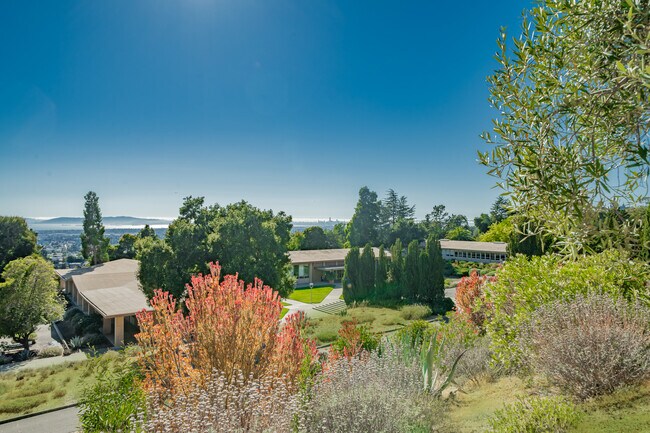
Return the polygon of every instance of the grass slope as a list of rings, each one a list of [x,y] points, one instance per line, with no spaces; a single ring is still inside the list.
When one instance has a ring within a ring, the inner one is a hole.
[[[86,368],[87,361],[80,362],[69,362],[49,367],[34,369],[28,369],[16,372],[8,372],[0,374],[0,419],[12,418],[16,416],[61,406],[77,401],[84,389],[95,381],[91,371]]]
[[[578,424],[570,433],[633,433],[650,432],[650,382],[645,385],[622,390],[608,396],[601,397],[578,405],[583,414]],[[539,389],[529,386],[519,378],[510,376],[501,378],[493,383],[485,383],[478,387],[469,390],[465,393],[457,392],[454,399],[449,400],[448,413],[448,423],[442,431],[446,433],[482,433],[488,430],[487,420],[494,412],[507,404],[513,403],[517,398],[540,394]]]

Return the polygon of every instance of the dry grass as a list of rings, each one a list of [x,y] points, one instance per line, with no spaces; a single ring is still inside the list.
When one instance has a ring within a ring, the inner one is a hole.
[[[357,307],[355,308],[348,308],[343,314],[331,315],[326,315],[309,319],[306,331],[308,337],[316,339],[318,344],[326,344],[334,341],[337,337],[342,322],[347,320],[356,319],[358,323],[368,326],[371,332],[380,333],[400,328],[404,326],[412,321],[403,318],[400,311],[396,309],[376,307]]]

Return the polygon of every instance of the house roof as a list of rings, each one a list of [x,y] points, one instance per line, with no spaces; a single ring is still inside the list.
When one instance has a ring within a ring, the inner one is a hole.
[[[289,251],[290,261],[295,264],[302,263],[335,262],[336,261],[340,262],[345,260],[346,255],[349,253],[350,249],[344,248],[346,249],[331,249],[309,250]],[[374,247],[373,250],[375,257],[378,256],[379,248]],[[385,251],[386,256],[390,256],[390,252]]]
[[[89,267],[70,270],[57,270],[63,280],[72,280],[80,295],[104,317],[110,317],[132,315],[144,309],[148,309],[147,299],[139,287],[137,276],[139,264],[137,260],[127,259],[121,259]]]
[[[488,242],[468,241],[464,241],[440,239],[441,249],[449,249],[465,251],[474,251],[506,254],[506,248],[507,244],[503,242]]]

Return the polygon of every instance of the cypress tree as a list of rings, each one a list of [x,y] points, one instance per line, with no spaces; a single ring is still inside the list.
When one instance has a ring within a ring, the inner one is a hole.
[[[357,285],[359,280],[359,249],[356,247],[352,247],[345,258],[344,266],[343,289],[343,296],[346,303],[350,303],[358,299],[358,289]]]
[[[403,277],[404,285],[402,288],[402,292],[410,301],[414,301],[417,297],[418,293],[418,287],[420,282],[419,267],[419,241],[413,240],[408,246],[407,254],[405,260]]]
[[[401,240],[398,238],[391,248],[390,274],[391,292],[391,298],[396,299],[400,299],[404,292],[402,288],[403,286],[403,270],[404,266],[403,247]]]
[[[430,237],[427,242],[427,249],[430,266],[429,267],[431,274],[429,279],[428,277],[428,293],[427,297],[434,310],[442,311],[444,307],[444,300],[445,296],[444,287],[444,260],[442,257],[442,252],[439,240]]]
[[[384,250],[384,246],[382,244],[379,249],[376,267],[375,278],[375,298],[380,299],[385,299],[386,297],[387,280],[388,272],[388,260]]]
[[[85,202],[83,227],[83,231],[80,236],[82,245],[82,254],[84,258],[89,261],[90,265],[94,265],[108,261],[109,239],[104,236],[105,229],[102,221],[102,217],[98,202],[98,197],[95,192],[90,191],[84,196]]]
[[[375,261],[374,252],[371,245],[367,244],[362,251],[360,259],[360,268],[361,270],[360,277],[361,292],[360,299],[366,299],[372,295],[374,295],[375,283]]]

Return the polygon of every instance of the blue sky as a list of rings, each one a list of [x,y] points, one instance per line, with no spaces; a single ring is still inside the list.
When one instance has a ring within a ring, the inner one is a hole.
[[[530,3],[519,1],[471,2],[398,1],[198,0],[58,1],[0,2],[0,213],[27,216],[81,215],[85,191],[97,191],[104,215],[175,216],[185,195],[205,195],[208,202],[224,204],[244,199],[260,207],[286,211],[295,217],[350,218],[360,186],[367,185],[382,196],[390,186],[411,199],[420,218],[436,204],[444,203],[450,211],[474,216],[487,210],[498,194],[493,181],[476,162],[476,150],[486,148],[479,136],[497,113],[488,106],[486,77],[497,67],[493,58],[500,25],[518,34],[521,12]]]

